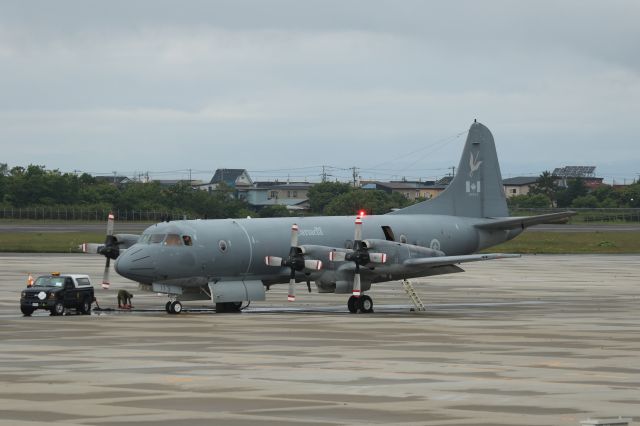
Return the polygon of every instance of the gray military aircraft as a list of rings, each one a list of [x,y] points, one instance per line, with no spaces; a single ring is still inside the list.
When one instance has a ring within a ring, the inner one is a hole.
[[[525,217],[509,217],[493,136],[487,127],[474,121],[470,128],[457,174],[444,192],[437,197],[384,215],[337,217],[262,218],[170,221],[152,225],[140,235],[113,234],[113,218],[109,222],[106,242],[101,245],[85,245],[85,250],[100,253],[107,258],[104,281],[108,283],[109,259],[116,259],[115,270],[124,277],[139,282],[142,289],[167,294],[166,312],[172,313],[182,312],[181,300],[212,300],[218,312],[239,310],[243,302],[265,300],[265,291],[275,284],[289,283],[288,300],[294,301],[296,283],[305,281],[310,292],[312,280],[320,293],[350,294],[347,305],[349,312],[373,312],[373,301],[366,293],[373,283],[461,272],[460,263],[519,256],[500,254],[472,254],[478,251],[514,238],[528,226],[555,221],[571,216],[573,211]]]

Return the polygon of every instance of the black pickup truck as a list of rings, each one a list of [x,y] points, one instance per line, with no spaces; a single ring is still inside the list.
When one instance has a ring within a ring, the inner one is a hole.
[[[27,288],[21,292],[20,306],[21,312],[26,316],[30,316],[36,309],[41,309],[50,311],[51,315],[63,315],[67,309],[74,309],[79,313],[86,314],[90,314],[92,304],[94,300],[94,290],[88,275],[68,274],[62,274],[56,273],[38,277],[33,286]]]

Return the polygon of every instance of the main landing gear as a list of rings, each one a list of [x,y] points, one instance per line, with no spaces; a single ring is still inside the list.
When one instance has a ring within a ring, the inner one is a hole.
[[[348,300],[347,306],[350,313],[358,313],[356,312],[365,313],[373,313],[373,302],[372,298],[367,295],[363,295],[359,297],[351,296]]]
[[[177,314],[181,313],[183,308],[181,302],[179,301],[170,301],[166,303],[165,308],[166,312],[170,314]]]

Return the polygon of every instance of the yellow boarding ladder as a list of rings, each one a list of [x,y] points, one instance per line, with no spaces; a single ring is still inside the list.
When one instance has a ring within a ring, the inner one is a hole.
[[[405,291],[414,305],[415,305],[417,311],[427,311],[424,305],[411,283],[411,282],[405,279],[402,283]]]

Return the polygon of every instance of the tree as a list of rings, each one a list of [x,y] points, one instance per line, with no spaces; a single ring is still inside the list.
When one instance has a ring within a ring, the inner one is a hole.
[[[570,207],[574,199],[588,194],[588,188],[586,187],[583,179],[578,177],[579,178],[571,179],[568,182],[567,188],[561,191],[557,195],[557,206],[565,208]]]
[[[551,201],[546,195],[542,194],[528,194],[526,195],[519,195],[511,197],[507,199],[508,206],[511,208],[547,208],[551,206]]]
[[[0,163],[0,204],[4,202],[5,195],[6,191],[6,185],[7,179],[6,177],[9,173],[7,164],[5,163]]]
[[[324,213],[328,215],[354,215],[363,210],[368,214],[386,214],[394,208],[400,208],[411,204],[405,197],[398,193],[390,195],[383,191],[379,190],[370,190],[356,189],[340,195],[334,198],[324,209]]]
[[[598,199],[594,195],[588,194],[590,195],[579,196],[574,199],[571,204],[571,207],[578,208],[594,208],[598,207]]]
[[[267,206],[263,208],[259,211],[258,216],[262,218],[275,217],[286,217],[290,216],[289,211],[286,206],[282,205],[270,205],[272,206]]]
[[[636,208],[640,207],[640,183],[637,183],[630,185],[625,188],[621,191],[621,199],[625,206],[629,207]]]
[[[530,191],[533,194],[543,194],[550,200],[552,204],[556,200],[556,196],[559,190],[559,187],[552,173],[548,171],[544,171],[538,178],[536,182]]]
[[[311,211],[320,214],[325,213],[325,208],[332,200],[341,195],[351,192],[353,189],[350,184],[337,182],[325,182],[314,185],[308,190],[308,197]]]

